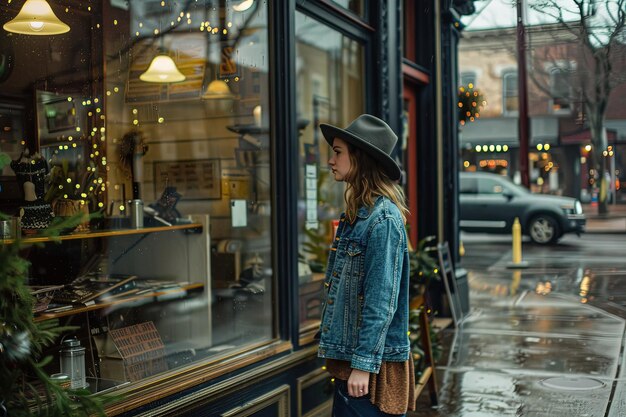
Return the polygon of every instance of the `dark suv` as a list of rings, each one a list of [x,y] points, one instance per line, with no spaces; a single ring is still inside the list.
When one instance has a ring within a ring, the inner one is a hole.
[[[574,198],[537,194],[533,194],[523,187],[516,185],[506,177],[496,174],[477,172],[461,172],[460,177],[459,193],[460,211],[460,229],[469,232],[494,233],[511,233],[513,221],[517,216],[521,224],[523,234],[527,235],[535,242],[541,244],[555,243],[565,233],[575,232],[579,234],[585,230],[586,219],[580,202]]]

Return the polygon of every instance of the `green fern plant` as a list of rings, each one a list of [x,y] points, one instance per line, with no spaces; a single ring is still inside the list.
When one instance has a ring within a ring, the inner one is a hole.
[[[43,369],[53,359],[49,356],[43,357],[44,348],[53,345],[64,332],[75,330],[75,327],[61,327],[56,319],[35,323],[33,312],[34,299],[26,285],[29,263],[19,255],[26,245],[21,239],[0,243],[0,415],[7,415],[13,417],[74,417],[94,415],[105,416],[104,405],[117,398],[109,396],[93,396],[87,389],[65,389],[54,383]],[[55,223],[42,234],[53,239],[69,227],[75,227],[81,220],[81,214]],[[10,158],[4,154],[0,154],[0,169],[10,162]],[[0,219],[9,217],[0,213]]]

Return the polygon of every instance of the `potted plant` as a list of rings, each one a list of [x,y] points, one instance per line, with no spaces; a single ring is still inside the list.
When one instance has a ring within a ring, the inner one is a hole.
[[[428,289],[433,282],[440,280],[439,267],[436,258],[436,246],[432,244],[436,240],[435,236],[428,236],[419,241],[417,247],[413,248],[409,241],[410,281],[410,296],[413,301],[420,297],[424,297],[424,302],[416,309],[411,309],[409,313],[409,335],[412,353],[415,365],[416,380],[419,380],[425,367],[425,347],[420,335],[420,319],[421,309],[426,309],[426,313],[431,313],[430,304],[428,300]],[[433,355],[433,360],[436,360],[441,351],[441,346],[431,326],[430,331],[431,350]]]

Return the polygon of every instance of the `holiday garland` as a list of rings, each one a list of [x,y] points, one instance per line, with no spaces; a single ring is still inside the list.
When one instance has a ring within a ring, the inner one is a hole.
[[[478,89],[475,89],[473,83],[469,83],[467,87],[461,86],[458,92],[458,101],[457,105],[459,109],[458,115],[460,124],[464,126],[467,121],[473,122],[480,117],[480,112],[487,104],[483,95]]]

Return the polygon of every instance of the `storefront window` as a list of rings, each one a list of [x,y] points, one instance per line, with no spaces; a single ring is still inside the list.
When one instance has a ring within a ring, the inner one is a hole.
[[[16,160],[12,170],[3,170],[0,211],[12,215],[23,213],[21,228],[26,239],[38,238],[42,245],[25,252],[31,264],[28,281],[37,292],[36,321],[55,318],[78,329],[64,333],[64,338],[76,337],[86,350],[86,373],[93,391],[133,381],[268,342],[275,336],[274,319],[271,222],[269,67],[267,2],[168,2],[155,1],[93,1],[81,7],[70,1],[49,2],[55,13],[71,30],[64,34],[36,36],[0,31],[3,59],[0,87],[1,150]],[[39,237],[56,221],[77,212],[93,215],[76,228],[63,229],[60,244]],[[2,25],[17,15],[23,2],[5,2],[1,7]],[[45,368],[49,374],[60,372],[58,359]],[[43,216],[30,214],[32,206],[45,207]],[[49,353],[59,356],[60,339]]]
[[[296,51],[297,103],[300,157],[299,192],[299,250],[300,322],[302,331],[317,329],[321,315],[323,292],[323,280],[327,256],[334,233],[333,221],[338,219],[343,209],[343,185],[334,181],[327,164],[331,150],[319,129],[319,123],[328,123],[344,127],[364,111],[364,91],[363,46],[304,14],[296,13]]]
[[[508,115],[517,113],[518,109],[518,80],[516,71],[513,70],[504,72],[502,76],[503,88],[503,114]]]
[[[366,0],[333,0],[334,3],[336,3],[342,7],[347,9],[354,13],[360,17],[365,17],[365,6]]]

